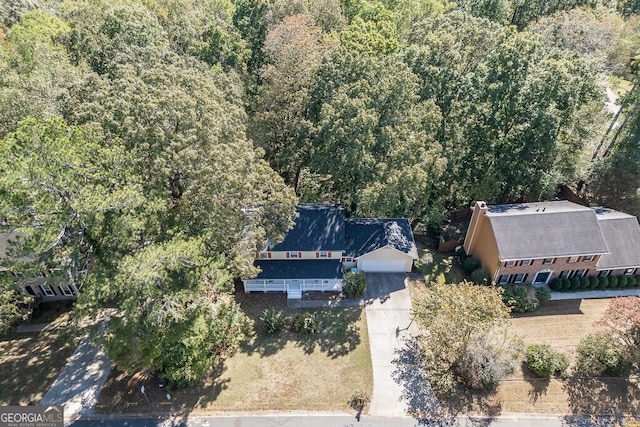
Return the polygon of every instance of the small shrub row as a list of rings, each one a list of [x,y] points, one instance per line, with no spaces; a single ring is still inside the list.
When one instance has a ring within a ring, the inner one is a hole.
[[[302,334],[314,334],[320,332],[321,328],[321,324],[319,316],[313,312],[303,312],[295,315],[290,322],[290,329],[294,332]],[[282,311],[277,310],[274,308],[268,308],[264,310],[263,315],[260,319],[262,320],[264,332],[269,335],[277,334],[283,330],[286,324],[286,320]]]
[[[343,275],[342,286],[342,290],[346,297],[351,298],[364,296],[366,289],[366,277],[364,272],[356,272],[348,271]]]
[[[632,288],[636,288],[640,287],[640,276],[612,276],[600,277],[592,276],[579,278],[577,277],[560,279],[556,278],[550,281],[549,286],[551,290],[559,292],[570,292],[586,290],[622,289]]]
[[[547,377],[554,375],[565,376],[569,363],[568,359],[566,355],[553,349],[549,344],[535,344],[533,345],[529,345],[526,350],[526,362],[528,367],[532,372],[541,377]]]
[[[545,288],[537,288],[531,285],[520,284],[503,286],[504,290],[502,298],[504,303],[514,312],[521,313],[535,311],[543,304],[549,301],[551,297],[549,290]]]

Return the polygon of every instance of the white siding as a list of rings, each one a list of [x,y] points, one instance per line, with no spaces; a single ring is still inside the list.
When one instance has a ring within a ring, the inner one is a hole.
[[[413,259],[408,255],[394,249],[388,248],[382,248],[359,257],[357,263],[358,270],[359,269],[366,272],[410,272],[413,264]]]

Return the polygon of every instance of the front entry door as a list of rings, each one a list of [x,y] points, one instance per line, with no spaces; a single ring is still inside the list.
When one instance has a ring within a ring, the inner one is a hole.
[[[534,285],[538,285],[545,284],[547,283],[551,275],[551,272],[538,272],[533,282]]]

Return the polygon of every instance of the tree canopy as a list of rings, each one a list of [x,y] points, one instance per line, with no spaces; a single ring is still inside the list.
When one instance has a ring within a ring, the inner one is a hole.
[[[0,150],[7,161],[0,166],[0,215],[3,231],[19,235],[5,262],[7,271],[54,272],[49,279],[81,286],[77,311],[94,315],[108,308],[113,315],[102,338],[110,356],[126,369],[149,368],[179,383],[196,381],[218,357],[232,351],[243,331],[242,315],[233,298],[233,279],[254,275],[253,258],[266,239],[276,243],[291,225],[297,201],[342,203],[348,216],[408,217],[414,225],[439,225],[445,213],[480,199],[493,203],[551,198],[558,183],[576,186],[593,201],[640,215],[638,181],[638,97],[637,93],[638,9],[633,1],[407,0],[95,0],[89,1],[13,0],[0,2]],[[15,298],[16,282],[3,278],[0,303],[3,319],[23,316],[24,301]],[[605,88],[620,94],[622,110],[614,119],[605,107]]]

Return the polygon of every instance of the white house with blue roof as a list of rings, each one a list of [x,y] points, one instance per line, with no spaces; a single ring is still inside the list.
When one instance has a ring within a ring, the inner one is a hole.
[[[283,241],[276,245],[268,245],[257,254],[255,264],[261,271],[255,278],[243,279],[245,292],[260,291],[264,292],[277,291],[287,293],[288,299],[301,298],[303,291],[342,291],[342,271],[355,267],[364,272],[409,272],[418,256],[410,225],[408,219],[345,219],[343,207],[333,204],[299,204],[297,208],[297,216],[294,226],[286,235]]]

